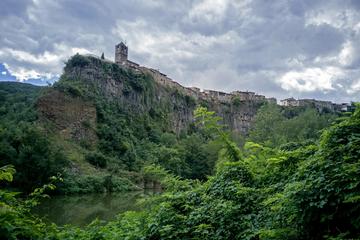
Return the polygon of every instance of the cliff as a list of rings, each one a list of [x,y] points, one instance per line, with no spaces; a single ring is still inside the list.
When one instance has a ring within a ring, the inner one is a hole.
[[[258,99],[250,98],[242,98],[238,95],[233,94],[225,102],[214,96],[215,90],[211,93],[204,93],[184,87],[177,83],[170,84],[166,81],[159,78],[159,73],[143,67],[140,72],[117,64],[90,56],[75,55],[67,64],[60,80],[51,91],[39,100],[39,107],[42,117],[54,122],[58,129],[65,132],[71,132],[68,128],[72,128],[72,135],[77,140],[90,136],[94,138],[92,133],[87,133],[82,126],[81,122],[88,121],[91,125],[95,125],[97,113],[94,106],[100,101],[106,101],[114,103],[120,108],[134,116],[146,114],[156,119],[160,117],[164,122],[163,130],[174,132],[178,134],[182,131],[186,131],[193,121],[193,111],[197,105],[203,105],[214,111],[224,119],[224,123],[233,131],[243,134],[247,133],[258,108],[265,102],[265,98]]]
[[[209,142],[208,135],[195,127],[193,123],[193,111],[198,106],[204,106],[216,113],[232,131],[240,135],[246,135],[254,120],[255,115],[260,107],[271,100],[251,92],[241,92],[225,93],[214,91],[201,91],[195,88],[185,88],[159,72],[145,67],[120,64],[90,56],[75,55],[67,61],[61,79],[51,87],[45,87],[28,108],[32,113],[31,124],[43,130],[38,134],[43,134],[50,143],[60,149],[70,164],[62,173],[64,178],[60,191],[67,193],[74,193],[136,188],[133,183],[142,188],[149,179],[141,173],[144,167],[153,164],[159,165],[180,177],[203,179],[212,174],[220,146],[215,142]]]

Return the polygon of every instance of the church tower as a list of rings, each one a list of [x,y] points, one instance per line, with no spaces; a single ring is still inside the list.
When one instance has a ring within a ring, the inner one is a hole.
[[[122,42],[115,46],[115,63],[122,65],[126,65],[128,60],[128,47]]]

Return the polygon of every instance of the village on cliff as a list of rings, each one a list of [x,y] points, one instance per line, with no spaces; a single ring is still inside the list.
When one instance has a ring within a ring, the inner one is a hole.
[[[354,107],[354,103],[334,103],[330,101],[325,101],[313,99],[296,99],[292,97],[284,99],[278,103],[276,98],[272,97],[268,98],[263,95],[260,95],[250,91],[233,91],[229,93],[212,90],[200,90],[200,88],[194,87],[185,87],[170,78],[165,74],[155,69],[143,66],[128,59],[128,47],[125,43],[121,42],[115,46],[115,63],[122,67],[129,68],[136,72],[140,72],[149,74],[153,77],[155,81],[162,85],[177,89],[186,95],[193,96],[196,100],[200,99],[230,103],[235,97],[241,101],[266,101],[270,103],[278,104],[285,107],[307,107],[307,106],[316,108],[320,112],[324,111],[341,112],[351,111]],[[100,58],[95,55],[89,54],[90,56]],[[104,61],[112,61],[105,59],[101,59]]]

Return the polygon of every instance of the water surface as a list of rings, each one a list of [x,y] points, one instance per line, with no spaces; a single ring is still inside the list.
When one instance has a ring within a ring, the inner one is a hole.
[[[137,200],[143,198],[150,193],[141,191],[137,192],[114,193],[110,194],[88,194],[82,195],[60,196],[53,196],[49,199],[44,199],[39,206],[36,207],[32,212],[44,218],[45,221],[49,222],[53,222],[59,225],[71,224],[78,226],[84,226],[90,223],[97,218],[101,220],[109,221],[115,219],[117,214],[130,210],[136,211],[142,209],[141,205],[137,203]]]

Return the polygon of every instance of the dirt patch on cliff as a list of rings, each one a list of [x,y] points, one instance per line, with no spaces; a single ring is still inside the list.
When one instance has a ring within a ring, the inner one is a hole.
[[[93,144],[96,142],[97,138],[95,130],[96,124],[96,108],[92,103],[86,102],[78,97],[74,97],[64,94],[64,93],[54,89],[49,89],[44,95],[39,98],[36,105],[39,113],[41,123],[52,125],[65,139],[72,139],[80,143]]]

